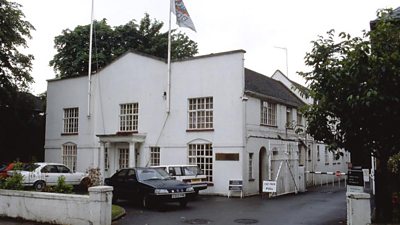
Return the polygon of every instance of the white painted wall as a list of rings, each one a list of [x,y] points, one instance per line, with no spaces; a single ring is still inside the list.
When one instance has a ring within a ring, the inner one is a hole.
[[[15,218],[22,218],[27,220],[60,224],[89,225],[95,224],[110,225],[111,223],[111,210],[112,188],[107,186],[103,187],[97,187],[89,188],[89,195],[60,194],[54,193],[34,192],[24,191],[6,190],[0,189],[0,215],[3,216]]]

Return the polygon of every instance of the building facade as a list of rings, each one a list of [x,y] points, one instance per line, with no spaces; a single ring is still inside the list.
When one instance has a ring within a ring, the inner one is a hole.
[[[304,175],[299,148],[305,144],[294,131],[296,126],[304,123],[304,119],[298,113],[298,108],[305,103],[281,82],[244,68],[244,50],[238,50],[173,61],[170,81],[167,75],[167,65],[164,60],[135,52],[128,52],[91,77],[91,92],[88,96],[88,77],[82,77],[48,80],[45,152],[45,160],[49,162],[60,162],[77,171],[84,171],[92,167],[99,167],[103,177],[110,177],[116,170],[127,167],[175,164],[198,164],[207,176],[209,186],[204,193],[227,195],[229,180],[242,180],[245,196],[261,193],[263,180],[277,180],[277,194],[284,194],[301,190],[303,181],[299,177],[299,173]],[[171,91],[168,97],[168,83]]]

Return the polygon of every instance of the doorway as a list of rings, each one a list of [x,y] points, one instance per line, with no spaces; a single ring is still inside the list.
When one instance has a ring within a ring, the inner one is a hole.
[[[263,181],[266,180],[267,176],[268,164],[266,148],[264,147],[262,147],[259,152],[259,193],[262,194]]]

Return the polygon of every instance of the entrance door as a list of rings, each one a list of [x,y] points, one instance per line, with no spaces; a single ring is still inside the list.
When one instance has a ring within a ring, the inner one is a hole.
[[[266,151],[265,147],[262,147],[259,152],[259,192],[261,195],[262,191],[263,181],[267,179],[268,169],[268,163]]]

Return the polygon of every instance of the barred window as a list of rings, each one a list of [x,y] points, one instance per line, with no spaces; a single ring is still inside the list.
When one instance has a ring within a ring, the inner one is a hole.
[[[119,148],[119,169],[128,168],[129,166],[129,149],[127,148]]]
[[[277,114],[277,109],[276,104],[267,102],[266,101],[262,101],[261,114],[261,124],[263,125],[276,126],[277,124],[277,118],[276,120]]]
[[[120,131],[123,132],[134,132],[138,130],[138,103],[131,103],[129,104],[121,104],[120,107],[120,116],[119,114],[120,120]]]
[[[63,124],[64,122],[63,129],[63,133],[66,134],[77,134],[78,132],[78,126],[79,112],[79,108],[75,107],[77,108],[66,108],[64,109]]]
[[[207,97],[205,98],[194,98],[188,99],[189,108],[188,109],[188,129],[212,129],[213,127],[213,97]]]
[[[207,181],[212,182],[213,180],[213,153],[212,144],[189,144],[189,153],[188,151],[189,164],[199,166],[202,171],[204,172],[207,177]]]
[[[62,158],[63,164],[70,168],[70,170],[74,172],[76,171],[77,157],[77,148],[76,144],[70,143],[66,144],[65,143],[62,147]]]
[[[151,166],[159,166],[160,164],[160,147],[150,147],[150,162]]]
[[[328,165],[329,163],[329,152],[327,146],[325,146],[325,155],[324,153],[325,164]]]

